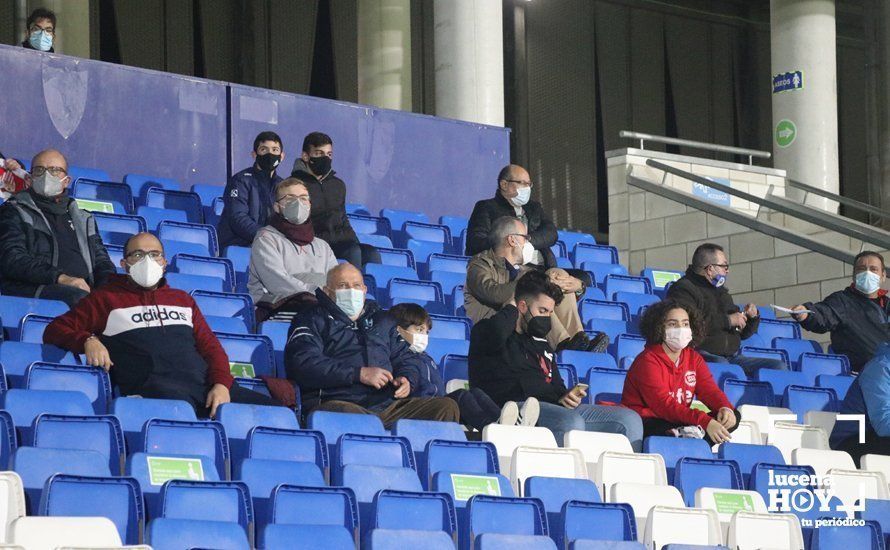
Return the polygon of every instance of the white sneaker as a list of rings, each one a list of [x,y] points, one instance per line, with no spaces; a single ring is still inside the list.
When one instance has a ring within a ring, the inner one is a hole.
[[[524,402],[519,414],[519,424],[523,426],[535,426],[538,420],[540,412],[540,403],[535,397],[530,397]]]
[[[507,401],[501,409],[501,413],[498,422],[498,424],[512,426],[517,425],[519,418],[519,408],[516,402],[512,401]]]

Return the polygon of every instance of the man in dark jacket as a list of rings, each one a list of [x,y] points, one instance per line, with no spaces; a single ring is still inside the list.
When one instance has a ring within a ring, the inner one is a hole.
[[[61,153],[50,149],[37,154],[32,161],[32,186],[27,190],[18,193],[0,207],[0,292],[10,295],[61,300],[71,306],[104,282],[115,270],[90,213],[81,209],[66,193],[72,179],[67,174],[67,161]]]
[[[513,300],[492,316],[476,323],[472,329],[469,353],[469,375],[471,388],[480,388],[501,407],[508,401],[523,402],[532,396],[541,402],[537,425],[549,428],[553,432],[557,442],[562,443],[564,434],[571,430],[581,430],[620,433],[627,436],[635,450],[640,451],[643,431],[641,419],[635,411],[622,407],[584,404],[585,390],[580,387],[567,389],[559,373],[555,355],[546,338],[550,328],[551,315],[558,302],[563,299],[563,291],[541,271],[530,271],[517,281]]]
[[[760,319],[756,304],[748,303],[742,312],[736,305],[728,289],[724,286],[729,269],[729,263],[722,247],[711,243],[706,243],[697,247],[685,275],[669,287],[668,296],[694,308],[704,316],[707,329],[704,341],[699,344],[697,351],[709,362],[731,363],[739,365],[751,377],[761,368],[787,370],[785,363],[778,360],[743,356],[739,352],[742,341],[757,332]]]
[[[332,168],[333,146],[331,138],[326,134],[319,132],[312,132],[304,138],[301,157],[295,161],[291,176],[304,181],[309,192],[312,205],[311,219],[315,235],[329,244],[337,258],[345,260],[360,269],[367,263],[380,263],[380,255],[372,245],[360,244],[346,214],[346,184],[336,176]]]
[[[191,296],[184,291],[170,288],[163,278],[166,262],[160,240],[148,233],[140,233],[128,239],[121,265],[128,271],[128,276],[114,275],[108,284],[92,293],[71,310],[53,321],[44,332],[44,342],[86,356],[88,364],[106,369],[122,395],[138,395],[142,397],[185,400],[195,408],[198,415],[214,417],[218,406],[229,401],[273,406],[277,403],[265,395],[239,387],[231,375],[227,355]]]
[[[56,36],[56,26],[57,20],[54,12],[44,8],[35,8],[27,18],[26,25],[28,36],[21,46],[25,48],[52,53],[54,53],[53,43]]]
[[[830,332],[833,351],[845,355],[849,358],[852,370],[858,373],[874,354],[878,346],[890,341],[890,300],[885,289],[880,288],[885,279],[885,266],[883,256],[873,251],[865,251],[858,254],[854,261],[853,280],[851,286],[831,294],[821,302],[815,303],[809,302],[791,308],[800,311],[811,311],[792,315],[804,329],[818,333]]]
[[[418,386],[422,363],[419,356],[410,351],[408,344],[398,333],[395,325],[374,302],[365,300],[366,289],[361,272],[349,263],[344,263],[329,271],[325,288],[316,290],[318,304],[294,318],[285,351],[285,367],[288,378],[300,385],[304,411],[319,410],[378,415],[388,429],[400,418],[448,421],[459,421],[458,407],[455,401],[445,398],[410,398],[411,389]]]
[[[239,246],[250,247],[259,229],[267,225],[274,201],[275,187],[282,179],[277,173],[277,168],[285,157],[281,138],[274,132],[266,131],[258,134],[254,141],[252,155],[255,160],[254,165],[232,176],[224,191],[224,206],[217,229],[221,247],[230,246]]]

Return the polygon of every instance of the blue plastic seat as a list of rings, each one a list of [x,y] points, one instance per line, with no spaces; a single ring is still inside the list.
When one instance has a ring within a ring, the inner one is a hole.
[[[722,363],[708,362],[707,365],[715,382],[717,383],[718,387],[722,387],[725,380],[729,379],[746,380],[747,377],[743,369],[737,365],[729,363]]]
[[[273,354],[278,372],[284,373],[285,369],[283,353],[286,345],[289,331],[290,323],[285,321],[276,321],[266,321],[260,324],[259,333],[270,338],[273,346]]]
[[[51,345],[11,341],[0,342],[0,365],[2,365],[6,375],[9,388],[24,388],[24,380],[27,369],[33,362],[42,362],[73,365],[78,365],[78,359],[71,353]]]
[[[568,268],[573,268],[572,264],[568,257],[568,252],[565,244],[561,241],[557,240],[550,248],[550,249],[557,261],[558,264],[560,260],[566,260],[566,265],[571,266]],[[556,265],[560,268],[562,266]]]
[[[677,460],[672,484],[680,490],[688,507],[695,507],[695,492],[702,487],[706,487],[739,490],[744,490],[739,465],[734,461],[721,459],[684,457]]]
[[[859,549],[884,550],[883,534],[880,526],[874,523],[867,523],[862,526],[823,526],[813,530],[810,546],[811,550]]]
[[[564,548],[564,538],[565,525],[563,511],[565,504],[570,501],[579,501],[595,503],[601,502],[600,494],[595,483],[588,479],[554,478],[533,476],[525,479],[524,495],[528,497],[540,499],[546,512],[551,535],[559,547]]]
[[[130,187],[122,183],[94,180],[85,178],[81,178],[74,182],[70,195],[75,198],[104,202],[108,202],[114,205],[114,210],[115,214],[133,214],[135,205]]]
[[[597,300],[602,301],[607,301],[605,295],[601,289],[594,285],[592,285],[586,289],[583,299]]]
[[[195,300],[200,310],[206,315],[222,316],[241,319],[251,330],[255,325],[254,304],[249,294],[224,293],[197,290],[192,292],[192,296]]]
[[[366,415],[315,410],[310,413],[307,420],[308,428],[322,433],[328,446],[328,455],[333,463],[336,444],[342,434],[386,435],[386,431],[379,417],[372,415]]]
[[[430,489],[436,492],[442,492],[451,495],[454,502],[461,533],[460,537],[462,546],[466,536],[466,527],[468,523],[467,510],[469,499],[473,496],[479,494],[509,497],[514,497],[513,488],[509,480],[501,474],[478,472],[464,472],[460,464],[454,462],[449,468],[435,473],[432,477]],[[463,477],[469,474],[470,478]],[[469,479],[472,483],[468,484]]]
[[[35,419],[41,414],[54,414],[78,416],[88,416],[94,414],[93,407],[86,395],[78,391],[10,389],[0,395],[0,408],[8,411],[18,432],[20,445],[30,445],[33,439],[32,434],[32,426]]]
[[[745,404],[765,406],[775,406],[775,396],[772,386],[767,382],[761,382],[730,378],[723,380],[722,389],[728,400],[736,407]]]
[[[49,300],[37,298],[28,298],[12,296],[0,296],[0,318],[7,340],[18,340],[20,324],[23,317],[28,314],[36,314],[55,317],[68,311],[68,306],[63,302],[56,300]]]
[[[865,499],[864,511],[857,511],[855,515],[857,519],[863,519],[867,521],[876,523],[880,527],[884,534],[885,540],[885,548],[890,540],[890,501],[886,500],[870,499]]]
[[[496,449],[492,443],[475,441],[448,441],[441,439],[433,439],[426,444],[425,451],[425,464],[420,470],[424,486],[433,490],[438,490],[432,488],[432,479],[440,472],[449,472],[458,469],[464,474],[499,474],[499,466]]]
[[[414,531],[420,531],[424,532],[434,539],[436,533],[445,533],[450,540],[455,535],[457,528],[456,514],[451,496],[445,493],[430,493],[381,490],[374,498],[373,511],[374,515],[372,529],[400,529],[409,528]]]
[[[124,183],[130,186],[134,197],[145,198],[149,189],[157,187],[172,190],[180,190],[181,186],[178,181],[172,178],[140,174],[126,174],[124,177]]]
[[[650,281],[651,287],[655,293],[663,296],[665,293],[665,288],[668,283],[678,280],[683,276],[683,273],[679,271],[654,268],[649,268],[647,267],[640,272],[640,276],[646,278]]]
[[[638,277],[627,275],[610,274],[605,279],[603,283],[603,289],[606,296],[615,300],[614,293],[621,292],[641,294],[652,294],[652,289],[649,280],[643,277]]]
[[[110,180],[109,174],[104,170],[96,168],[81,166],[69,165],[68,170],[68,174],[73,182],[80,179],[88,179],[101,182],[106,182]]]
[[[812,411],[839,412],[839,402],[836,394],[834,390],[830,388],[823,388],[807,386],[790,385],[785,388],[782,402],[782,406],[787,408],[798,415],[798,423],[804,423],[804,419],[807,412]]]
[[[388,242],[388,238],[376,235],[360,235],[363,239],[361,242],[375,246],[381,257],[381,265],[388,265],[398,267],[415,268],[415,260],[413,254],[410,250],[392,248],[392,244],[380,242],[376,243],[372,241],[379,239],[386,239]],[[368,237],[374,237],[377,239],[365,239]]]
[[[566,250],[574,250],[575,245],[579,243],[596,244],[596,240],[591,234],[587,233],[563,230],[558,230],[558,240],[565,244]]]
[[[383,235],[371,234],[357,233],[357,237],[360,243],[369,245],[378,249],[378,251],[385,250],[391,251],[396,250],[390,238]],[[387,255],[381,252],[382,263],[388,264]]]
[[[39,515],[46,516],[88,517],[106,517],[114,523],[124,544],[133,545],[141,543],[145,513],[142,492],[136,479],[129,477],[90,477],[73,475],[57,474],[50,477],[45,486],[39,508]]]
[[[254,518],[252,502],[246,484],[239,482],[170,480],[165,483],[161,491],[161,514],[163,518],[208,521],[224,521],[239,524],[247,535],[251,538]]]
[[[218,278],[199,275],[184,274],[175,272],[167,272],[165,275],[165,280],[170,287],[185,291],[187,294],[197,290],[221,293],[225,291],[225,280]]]
[[[420,280],[414,268],[379,264],[372,264],[365,265],[366,276],[373,278],[374,285],[369,285],[369,290],[373,292],[378,297],[378,301],[384,296],[388,296],[386,293],[390,280],[396,278],[411,280]]]
[[[644,294],[619,291],[612,294],[613,300],[616,302],[627,304],[631,315],[635,317],[641,316],[644,309],[660,301],[658,296],[651,294]]]
[[[328,451],[324,435],[320,431],[310,430],[291,430],[258,426],[250,431],[247,438],[247,458],[283,460],[314,463],[323,471],[328,468]]]
[[[161,492],[165,481],[169,478],[174,479],[179,477],[175,474],[165,475],[162,471],[160,479],[154,479],[151,464],[155,469],[159,465],[164,466],[166,462],[184,462],[188,468],[184,476],[192,480],[213,481],[220,481],[217,469],[212,458],[200,455],[177,455],[161,453],[156,454],[140,452],[136,452],[128,455],[125,467],[125,474],[137,480],[143,494],[147,518],[160,517],[162,508]]]
[[[802,353],[799,358],[799,370],[807,376],[809,381],[808,385],[815,385],[818,376],[823,375],[850,375],[851,371],[849,360],[845,355],[841,355],[817,353]]]
[[[442,290],[438,283],[425,281],[419,281],[396,278],[392,278],[389,283],[387,292],[393,305],[405,302],[421,304],[429,313],[446,314],[446,306]]]
[[[371,235],[373,234],[385,236],[392,239],[392,229],[389,220],[379,217],[367,215],[353,214],[349,213],[347,216],[351,226],[356,233],[360,235],[362,234]]]
[[[791,365],[797,367],[801,356],[806,353],[822,353],[822,348],[817,342],[805,339],[777,337],[772,340],[772,347],[776,349],[784,350],[787,354]]]
[[[411,529],[388,529],[376,528],[371,530],[362,547],[368,550],[398,550],[406,548],[421,548],[433,550],[453,550],[455,546],[452,537],[442,531],[427,531]]]
[[[454,240],[457,240],[463,231],[467,229],[469,220],[468,218],[463,216],[444,215],[439,218],[439,224],[444,225],[448,227]],[[463,253],[463,249],[461,248],[459,253]]]
[[[589,319],[602,319],[628,322],[631,320],[628,305],[608,301],[590,300],[586,299],[581,302],[580,309],[581,318],[586,320]]]
[[[187,254],[176,254],[172,259],[171,266],[172,270],[179,274],[196,275],[221,279],[223,282],[224,292],[233,292],[236,282],[234,268],[230,260],[223,258],[217,258],[202,256],[198,256]]]
[[[609,319],[589,318],[585,323],[585,329],[590,331],[603,332],[609,337],[610,341],[614,341],[619,335],[628,333],[629,329],[629,323],[624,321]]]
[[[409,442],[406,438],[382,435],[364,435],[347,433],[340,436],[335,447],[335,451],[331,458],[331,485],[343,485],[344,473],[345,468],[350,465],[367,465],[391,468],[409,468],[416,471],[413,453]]]
[[[21,319],[19,336],[21,342],[39,344],[43,344],[43,334],[46,328],[55,318],[36,314],[27,314]]]
[[[316,464],[309,462],[300,462],[285,460],[246,458],[238,465],[236,478],[246,484],[250,491],[253,503],[257,532],[261,532],[270,519],[272,506],[272,496],[276,487],[283,484],[310,487],[326,487],[323,471]]]
[[[776,478],[771,476],[802,475],[815,476],[815,471],[810,465],[786,465],[782,462],[771,463],[763,462],[758,462],[753,466],[749,482],[748,490],[752,490],[761,494],[766,502],[770,502],[769,490],[788,488],[784,486],[779,486],[769,483],[771,479],[775,480]],[[794,488],[800,488],[800,486]]]
[[[431,441],[454,442],[466,442],[466,437],[460,424],[452,422],[445,422],[409,419],[401,419],[396,422],[392,432],[394,436],[405,438],[409,443],[414,455],[414,462],[423,482],[427,462],[427,446]],[[427,486],[426,481],[423,486]]]
[[[817,375],[817,386],[835,389],[836,394],[840,400],[844,399],[850,387],[855,379],[855,377],[851,376],[823,375]]]
[[[192,223],[187,223],[172,221],[163,221],[158,226],[158,238],[165,243],[165,253],[168,257],[173,255],[166,248],[166,241],[177,241],[191,243],[203,247],[206,252],[197,255],[211,256],[215,257],[219,255],[218,241],[215,226]]]
[[[415,239],[409,239],[405,244],[406,248],[411,252],[417,264],[422,264],[423,269],[422,272],[427,274],[428,268],[429,257],[434,254],[442,254],[450,251],[443,242],[424,241]]]
[[[340,479],[342,485],[352,489],[359,505],[359,516],[362,536],[366,535],[372,527],[373,509],[373,501],[378,492],[382,490],[390,490],[416,492],[422,492],[422,487],[416,472],[413,468],[403,467],[389,467],[364,464],[348,464],[343,467]]]
[[[751,489],[750,478],[754,466],[758,463],[762,463],[784,464],[785,460],[781,452],[777,447],[770,445],[758,445],[727,442],[722,444],[718,448],[718,458],[722,459],[735,461],[739,467],[745,487]]]
[[[560,376],[563,380],[564,384],[567,388],[573,388],[579,381],[579,376],[574,365],[562,363],[558,363],[558,369]]]
[[[436,337],[430,336],[428,346],[426,352],[435,361],[440,364],[445,355],[451,354],[456,355],[468,355],[469,349],[469,341],[465,338],[460,339]]]
[[[757,332],[767,343],[772,343],[775,338],[781,338],[800,339],[801,335],[800,328],[797,322],[788,320],[781,320],[761,319]]]
[[[147,422],[143,429],[143,447],[147,453],[164,455],[203,456],[209,457],[215,466],[220,479],[229,479],[229,465],[230,455],[224,428],[221,423],[210,421],[187,421],[152,419]]]
[[[668,483],[673,483],[674,479],[675,469],[679,460],[686,457],[704,459],[714,458],[710,446],[703,439],[681,438],[662,436],[649,436],[644,439],[642,452],[662,455],[666,467]]]
[[[464,380],[469,380],[468,367],[468,357],[464,355],[446,354],[440,363],[440,369],[443,382],[447,384],[451,380],[457,379]]]
[[[256,426],[296,430],[300,427],[296,416],[293,411],[285,407],[254,405],[235,403],[225,403],[218,408],[217,415],[217,420],[223,425],[229,444],[232,463],[237,465],[247,454],[247,439],[250,432]]]
[[[84,476],[110,477],[107,458],[97,451],[28,447],[19,447],[13,456],[12,463],[12,469],[21,477],[25,493],[28,515],[35,515],[40,508],[41,496],[47,481],[55,474],[64,474]]]
[[[186,212],[187,220],[191,223],[203,223],[203,210],[201,198],[196,193],[176,190],[176,191],[156,187],[149,189],[145,195],[145,205],[151,207],[178,210]]]
[[[250,550],[251,545],[244,530],[239,524],[231,522],[162,518],[154,518],[148,525],[146,531],[146,542],[156,549],[169,548],[210,548],[232,550]]]
[[[626,334],[618,336],[614,343],[615,357],[619,359],[619,362],[627,358],[635,358],[638,354],[642,352],[645,346],[645,339],[640,336]]]
[[[623,503],[606,503],[571,500],[564,504],[561,514],[563,518],[564,531],[560,534],[565,542],[571,544],[576,541],[587,540],[619,542],[624,541],[637,541],[636,521],[633,508],[629,504]],[[551,524],[551,534],[558,527]],[[612,548],[603,544],[602,550]],[[623,547],[616,545],[615,550]],[[596,548],[595,545],[588,548]]]
[[[224,187],[220,185],[208,184],[193,184],[190,189],[192,193],[197,194],[203,206],[207,207],[211,206],[216,198],[221,198],[224,191]]]
[[[236,273],[247,272],[249,267],[251,251],[251,247],[233,246],[226,246],[224,257],[231,261]]]
[[[337,487],[302,487],[283,485],[274,490],[271,523],[264,531],[261,541],[266,549],[315,548],[321,546],[327,548],[355,548],[358,539],[359,511],[355,495],[349,488]]]
[[[213,200],[212,206],[204,206],[204,222],[210,225],[218,226],[225,204],[223,197],[218,197]]]
[[[5,470],[10,469],[10,465],[13,454],[18,446],[15,426],[12,417],[9,412],[0,409],[0,469]]]
[[[152,419],[158,419],[192,421],[197,421],[194,409],[187,401],[173,400],[125,397],[119,397],[112,400],[111,413],[119,419],[125,436],[127,447],[129,453],[144,451],[142,431],[146,422]]]
[[[402,232],[405,222],[429,223],[429,218],[425,213],[414,211],[386,208],[380,210],[380,216],[388,220],[394,232]]]
[[[627,372],[623,370],[603,367],[591,367],[587,372],[584,379],[589,386],[587,393],[586,402],[594,404],[605,402],[614,403],[620,403]]]
[[[474,540],[480,535],[491,533],[511,535],[540,536],[549,536],[548,528],[543,503],[537,498],[493,497],[482,495],[475,495],[468,500],[467,511],[467,521],[461,532],[462,545],[466,548],[470,548],[469,541]]]
[[[250,334],[250,331],[245,323],[242,319],[227,317],[221,317],[210,315],[204,316],[204,318],[210,328],[214,332],[245,335]]]
[[[594,261],[585,261],[580,265],[580,269],[589,272],[592,276],[594,283],[602,285],[608,275],[612,274],[623,275],[627,275],[628,271],[624,266],[617,263]],[[576,268],[579,264],[574,264]]]
[[[345,209],[348,214],[353,214],[370,215],[370,211],[366,205],[362,203],[345,203]]]
[[[146,223],[144,219],[138,216],[121,214],[113,214],[98,212],[94,212],[92,215],[96,223],[104,244],[124,245],[129,237],[138,233],[146,231]]]
[[[749,357],[772,359],[784,362],[786,366],[791,367],[791,364],[787,354],[784,350],[777,349],[760,348],[746,345],[741,348],[741,355]],[[761,372],[773,369],[760,369]]]
[[[572,350],[565,350],[559,353],[559,362],[563,362],[573,364],[580,373],[586,372],[590,367],[600,367],[618,369],[617,363],[612,355],[602,352],[591,352]]]
[[[430,280],[437,283],[441,286],[443,293],[447,296],[451,295],[453,298],[454,289],[459,286],[464,286],[466,283],[466,274],[464,273],[450,271],[432,270],[430,273]],[[458,305],[463,306],[463,300],[458,304],[452,302],[452,306]]]
[[[33,446],[38,447],[96,451],[104,455],[111,474],[117,476],[122,475],[126,456],[123,432],[119,421],[114,415],[82,416],[42,414],[35,419],[33,431]]]
[[[429,272],[438,271],[459,273],[465,275],[470,258],[462,255],[438,254],[434,254],[429,257],[428,264]]]
[[[471,327],[469,319],[465,317],[438,315],[431,315],[431,319],[433,327],[430,333],[430,337],[440,339],[469,340]]]
[[[161,223],[165,221],[173,221],[185,223],[188,221],[187,215],[184,211],[178,210],[170,210],[144,206],[138,206],[136,210],[137,215],[145,220],[148,231],[156,231]]]
[[[574,247],[572,254],[571,253],[573,264],[577,267],[581,266],[586,262],[593,262],[609,264],[619,264],[617,248],[613,246],[584,243],[577,243]]]
[[[235,377],[235,382],[242,388],[250,390],[267,396],[272,397],[271,392],[266,382],[261,379],[253,378]],[[296,393],[297,404],[296,409],[297,414],[299,414],[299,408],[300,394],[298,386],[294,386]]]
[[[786,386],[793,385],[806,386],[808,382],[807,376],[800,372],[796,371],[781,371],[770,369],[760,369],[757,374],[757,380],[761,382],[768,382],[772,387],[776,404],[782,401]]]
[[[269,337],[261,335],[252,335],[216,333],[217,338],[228,356],[230,363],[235,362],[249,364],[253,366],[256,376],[266,375],[283,377],[283,373],[277,372],[272,342]]]
[[[26,389],[45,390],[52,390],[63,388],[68,391],[77,391],[86,395],[90,400],[94,413],[101,415],[107,413],[112,393],[110,378],[107,372],[103,368],[84,365],[76,365],[41,362],[35,362],[30,365],[26,371],[24,385]]]

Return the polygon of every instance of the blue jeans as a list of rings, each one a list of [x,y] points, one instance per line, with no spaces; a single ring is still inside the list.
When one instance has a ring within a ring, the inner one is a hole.
[[[724,356],[712,354],[702,350],[697,350],[707,362],[736,364],[741,367],[749,378],[755,378],[758,371],[763,368],[777,370],[788,370],[788,366],[782,361],[773,359],[756,357],[744,357],[737,352],[734,356]]]
[[[593,431],[624,434],[630,441],[631,445],[635,452],[640,452],[642,447],[643,429],[641,417],[634,411],[625,407],[582,404],[575,409],[569,409],[562,406],[549,403],[540,402],[540,415],[536,426],[546,427],[552,431],[559,445],[563,446],[565,433],[571,430]]]

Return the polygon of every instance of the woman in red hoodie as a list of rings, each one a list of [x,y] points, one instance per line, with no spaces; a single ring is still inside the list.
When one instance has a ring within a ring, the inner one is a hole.
[[[649,307],[641,320],[640,329],[647,342],[645,349],[637,357],[628,372],[623,390],[622,404],[638,413],[643,420],[644,436],[661,435],[702,438],[712,445],[728,441],[740,420],[740,415],[714,381],[703,357],[690,346],[703,338],[704,325],[698,312],[678,302],[668,299]],[[712,412],[708,413],[690,407],[694,397],[705,404]]]

